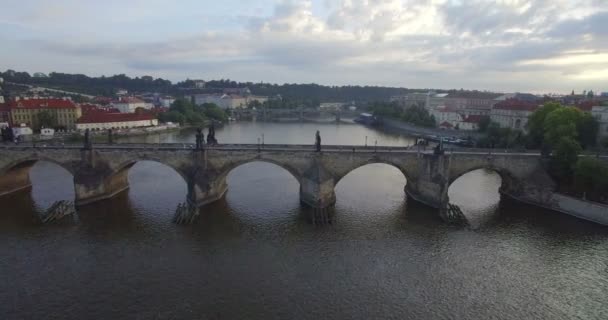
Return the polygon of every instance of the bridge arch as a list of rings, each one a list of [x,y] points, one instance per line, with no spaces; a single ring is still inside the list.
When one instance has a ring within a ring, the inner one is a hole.
[[[486,170],[491,171],[497,174],[501,178],[501,183],[499,191],[508,190],[515,188],[519,185],[520,181],[516,177],[514,173],[507,169],[492,165],[475,165],[470,167],[465,170],[458,171],[451,174],[448,181],[448,188],[454,184],[458,179],[472,172],[479,170]]]
[[[166,162],[159,158],[151,157],[140,157],[136,158],[132,158],[122,162],[115,166],[110,175],[112,176],[128,174],[128,172],[133,166],[139,162],[148,161],[158,163],[173,170],[187,183],[188,181],[188,176],[184,170],[176,167],[170,163]]]
[[[178,175],[187,187],[189,184],[188,174],[181,169],[174,166],[170,163],[168,163],[160,159],[152,157],[143,157],[141,158],[135,158],[124,161],[118,164],[106,178],[104,182],[108,191],[113,195],[121,192],[130,188],[131,184],[129,180],[129,175],[130,169],[138,163],[147,162],[156,163]]]
[[[272,159],[264,158],[254,158],[232,162],[221,169],[220,178],[224,179],[235,169],[243,165],[250,163],[258,162],[269,163],[279,167],[290,173],[293,178],[297,180],[300,185],[302,179],[301,174],[296,168],[288,164],[278,161]]]
[[[390,166],[395,168],[401,172],[405,178],[407,184],[410,180],[410,174],[401,166],[392,161],[381,159],[370,159],[349,168],[343,173],[336,175],[335,180],[336,187],[342,179],[349,174],[358,169],[372,164],[382,164]]]
[[[2,168],[0,168],[0,176],[8,173],[13,170],[17,168],[25,168],[23,167],[31,168],[36,162],[43,161],[52,163],[64,169],[70,173],[70,174],[75,175],[75,171],[74,167],[70,165],[56,160],[51,157],[49,157],[42,155],[32,155],[12,161],[7,164]]]
[[[28,190],[33,187],[39,186],[39,178],[33,181],[35,185],[32,184],[31,175],[31,169],[38,163],[44,163],[51,164],[53,168],[44,168],[43,171],[54,170],[58,170],[64,173],[54,177],[59,179],[43,183],[43,190],[47,190],[43,193],[51,197],[45,197],[51,200],[58,195],[60,197],[53,200],[59,200],[65,196],[69,196],[66,200],[73,200],[73,193],[75,189],[75,179],[74,168],[70,165],[45,156],[31,155],[32,156],[23,157],[10,162],[0,169],[0,196],[6,195],[23,190]],[[64,189],[60,190],[59,185],[53,185],[53,183],[63,183],[68,182],[61,177],[66,177],[71,185],[66,185],[62,187],[71,188],[70,195],[66,194]]]

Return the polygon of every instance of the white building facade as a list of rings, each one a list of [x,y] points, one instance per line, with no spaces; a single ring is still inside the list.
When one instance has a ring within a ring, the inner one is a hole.
[[[197,105],[201,105],[205,103],[212,103],[218,106],[223,109],[227,109],[246,108],[250,102],[255,101],[262,103],[266,102],[268,99],[268,97],[262,96],[256,96],[252,95],[248,96],[244,96],[232,94],[197,94],[192,96],[192,102]]]
[[[122,113],[134,113],[137,108],[149,109],[151,105],[140,99],[132,97],[124,97],[119,100],[112,103],[112,105]]]
[[[608,137],[608,106],[593,106],[591,112],[591,113],[597,120],[599,124],[598,133],[598,137],[599,139],[603,139]]]
[[[497,123],[504,128],[510,128],[516,130],[527,131],[527,126],[529,118],[540,106],[534,103],[510,99],[503,102],[498,103],[491,109],[490,116],[491,121]]]
[[[144,127],[158,126],[158,121],[154,116],[147,114],[134,114],[112,113],[98,113],[96,114],[90,114],[82,117],[77,121],[76,126],[77,130],[84,130],[88,129],[94,131],[113,129],[126,129]]]

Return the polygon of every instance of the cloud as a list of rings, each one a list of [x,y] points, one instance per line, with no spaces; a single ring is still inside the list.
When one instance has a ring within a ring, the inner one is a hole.
[[[98,70],[101,72],[166,74],[177,79],[188,77],[215,77],[285,82],[312,82],[342,84],[384,84],[414,87],[464,87],[501,90],[525,90],[570,89],[578,84],[601,86],[608,78],[597,72],[608,68],[607,61],[602,58],[608,51],[608,3],[602,0],[479,0],[463,1],[441,0],[344,0],[338,1],[284,0],[265,10],[256,6],[233,13],[227,13],[223,7],[213,11],[211,7],[199,14],[215,17],[213,21],[240,21],[238,27],[217,25],[210,29],[192,22],[182,26],[179,13],[168,11],[166,20],[155,9],[136,15],[136,22],[174,20],[176,24],[166,24],[177,30],[169,32],[160,24],[157,29],[150,29],[150,23],[145,24],[147,37],[138,37],[134,22],[122,24],[128,16],[120,14],[108,30],[96,26],[100,36],[86,37],[75,28],[69,31],[70,37],[33,36],[29,39],[15,39],[26,50],[36,50],[67,59],[77,57],[79,61],[93,61],[97,64],[122,65],[124,70]],[[20,61],[18,56],[2,56],[7,61]],[[42,10],[47,15],[60,17],[62,13]],[[42,22],[31,17],[32,26]],[[117,31],[127,27],[131,28],[124,34]],[[186,17],[199,15],[194,9]],[[0,32],[0,37],[7,38],[9,34]],[[0,15],[0,22],[7,18]]]

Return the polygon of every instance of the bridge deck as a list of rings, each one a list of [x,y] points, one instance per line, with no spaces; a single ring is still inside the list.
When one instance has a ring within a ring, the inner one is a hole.
[[[415,146],[402,147],[400,146],[373,146],[351,145],[322,145],[322,151],[329,153],[386,153],[384,152],[409,154],[416,153],[433,154],[432,148],[419,148]],[[287,144],[266,144],[262,145],[254,144],[222,144],[215,146],[205,146],[205,150],[232,151],[249,151],[256,150],[270,152],[315,152],[315,145]],[[196,145],[189,143],[119,143],[115,144],[94,144],[93,149],[106,150],[181,150],[193,150]],[[540,151],[536,150],[481,149],[481,148],[457,148],[445,148],[445,154],[485,155],[540,156]],[[29,143],[21,143],[17,145],[11,144],[0,144],[0,150],[15,150],[48,149],[52,150],[63,149],[82,149],[82,144],[66,144],[62,145],[39,142],[35,144]],[[608,153],[583,153],[582,156],[596,156],[603,159],[608,159]]]

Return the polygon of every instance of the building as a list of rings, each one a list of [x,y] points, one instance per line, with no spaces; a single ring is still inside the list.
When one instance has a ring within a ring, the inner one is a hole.
[[[474,91],[459,91],[448,94],[445,98],[445,106],[456,109],[463,109],[480,110],[477,112],[483,112],[484,109],[487,113],[491,110],[493,105],[498,102],[494,99],[502,95],[495,93],[490,92]]]
[[[158,99],[159,105],[161,107],[165,108],[169,108],[173,103],[175,100],[175,98],[171,97],[162,97]]]
[[[204,89],[206,85],[206,82],[203,80],[192,80],[194,85],[194,88],[199,89]]]
[[[107,105],[111,104],[113,100],[110,97],[96,96],[93,100],[94,103],[103,105]]]
[[[225,88],[221,91],[225,94],[233,95],[237,95],[246,96],[251,95],[251,92],[249,88],[247,87],[243,87],[245,88]]]
[[[1,85],[2,85],[4,81],[3,78],[0,77],[0,104],[6,103],[5,102],[5,100],[2,87]]]
[[[84,130],[88,129],[94,131],[98,131],[112,129],[125,129],[141,127],[149,127],[158,125],[158,121],[154,115],[145,113],[107,113],[99,112],[97,113],[90,113],[82,116],[76,123],[76,128],[79,130]]]
[[[10,111],[10,107],[5,103],[0,103],[0,122],[12,123],[12,121]]]
[[[23,99],[9,101],[8,105],[10,112],[11,121],[14,126],[26,124],[33,128],[40,128],[39,118],[39,114],[43,112],[49,112],[54,119],[56,127],[62,127],[68,129],[74,129],[76,120],[82,116],[82,112],[80,107],[70,100],[53,98],[47,99],[30,99],[27,98]]]
[[[112,102],[113,107],[117,109],[122,113],[134,113],[137,108],[141,108],[146,109],[150,106],[144,101],[138,98],[134,97],[120,97],[119,100]]]
[[[42,128],[40,131],[40,137],[43,138],[51,138],[54,136],[55,130],[51,128]]]
[[[434,116],[436,123],[443,124],[444,122],[448,122],[454,126],[459,122],[463,120],[463,116],[457,109],[451,108],[445,106],[441,106],[432,110],[430,114]]]
[[[340,102],[324,102],[319,104],[319,109],[324,110],[341,110],[344,105],[344,103]]]
[[[498,97],[494,99],[498,102],[504,101],[510,99],[515,99],[523,101],[532,102],[537,102],[542,99],[537,96],[532,94],[526,93],[522,93],[516,92],[518,93],[509,93],[498,96]]]
[[[490,120],[497,123],[502,127],[518,130],[526,131],[529,116],[540,107],[539,103],[523,101],[516,99],[508,99],[503,101],[502,101],[495,104],[490,113]]]
[[[598,138],[600,139],[604,139],[608,137],[608,106],[593,106],[591,110],[591,114],[597,119],[599,124],[598,133]]]
[[[391,96],[390,99],[391,102],[396,102],[405,109],[410,107],[413,105],[425,106],[427,102],[427,98],[430,93],[424,92],[414,92],[403,95],[399,95]]]
[[[21,136],[25,136],[32,135],[33,133],[32,129],[24,124],[21,125],[16,127],[12,127],[13,135],[15,138],[19,138]]]
[[[233,94],[196,94],[191,96],[192,102],[197,105],[201,105],[205,103],[211,103],[215,104],[223,109],[227,109],[246,108],[251,102],[256,101],[263,103],[267,101],[269,97],[261,96],[255,96],[253,95],[245,96]]]
[[[479,123],[483,118],[485,116],[479,115],[467,115],[459,124],[459,130],[477,131],[479,127]]]
[[[441,93],[429,92],[429,94],[427,94],[427,98],[426,100],[425,107],[429,112],[434,109],[445,105],[445,102],[448,95],[447,93]]]
[[[472,131],[478,129],[478,124],[483,117],[484,116],[478,115],[466,115],[460,110],[443,106],[439,106],[431,111],[431,113],[434,117],[439,128],[444,129],[470,130]]]

